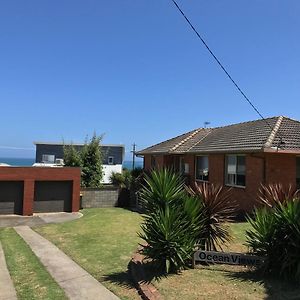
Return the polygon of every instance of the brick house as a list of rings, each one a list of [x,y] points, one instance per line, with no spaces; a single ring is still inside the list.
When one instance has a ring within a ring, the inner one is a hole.
[[[144,157],[144,169],[148,170],[152,168],[171,167],[180,172],[187,178],[187,182],[192,185],[196,182],[207,182],[221,185],[232,188],[232,198],[238,202],[240,211],[250,211],[254,207],[261,184],[281,183],[285,186],[290,186],[300,188],[300,122],[286,117],[281,116],[269,118],[265,120],[258,120],[214,128],[199,128],[139,151],[137,155]]]

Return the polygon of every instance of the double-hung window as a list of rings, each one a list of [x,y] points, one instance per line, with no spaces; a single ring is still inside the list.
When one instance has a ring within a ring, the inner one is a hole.
[[[207,181],[209,180],[209,165],[208,156],[196,156],[196,180]]]
[[[228,185],[238,186],[245,187],[246,183],[246,172],[245,155],[228,155],[226,156],[225,167],[225,183]]]

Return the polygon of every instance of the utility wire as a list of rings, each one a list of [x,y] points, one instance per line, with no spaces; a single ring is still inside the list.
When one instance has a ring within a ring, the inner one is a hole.
[[[246,95],[229,73],[216,56],[202,37],[182,10],[179,6],[175,0],[171,0],[176,7],[187,22],[192,29],[196,34],[201,41],[212,56],[217,63],[221,68],[230,80],[245,99],[255,111],[266,123],[270,128],[272,130],[274,129],[273,128],[270,124],[251,101]]]

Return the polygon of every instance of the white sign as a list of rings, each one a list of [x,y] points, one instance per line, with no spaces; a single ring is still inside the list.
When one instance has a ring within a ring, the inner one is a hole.
[[[253,255],[238,253],[227,252],[207,251],[199,250],[194,253],[193,262],[195,265],[195,262],[203,262],[212,263],[223,264],[238,265],[242,265],[257,266],[261,265],[265,260],[265,258],[263,257]]]

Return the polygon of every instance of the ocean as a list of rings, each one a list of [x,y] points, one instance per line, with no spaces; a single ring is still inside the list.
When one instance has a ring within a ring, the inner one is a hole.
[[[35,160],[34,158],[0,158],[0,163],[5,163],[12,166],[31,166],[34,164]],[[124,161],[123,164],[123,168],[125,168],[131,170],[132,168],[132,161]],[[139,160],[135,162],[135,167],[138,168],[142,168],[143,166],[143,162]]]

